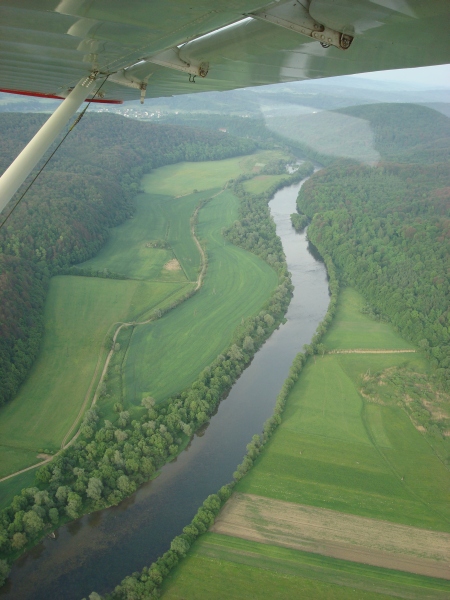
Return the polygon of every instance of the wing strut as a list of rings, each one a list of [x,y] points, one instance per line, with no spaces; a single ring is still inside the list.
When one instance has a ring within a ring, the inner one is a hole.
[[[42,157],[63,129],[69,120],[73,116],[89,94],[91,89],[95,82],[96,73],[81,80],[73,89],[66,98],[4,173],[0,179],[0,211],[2,211]]]

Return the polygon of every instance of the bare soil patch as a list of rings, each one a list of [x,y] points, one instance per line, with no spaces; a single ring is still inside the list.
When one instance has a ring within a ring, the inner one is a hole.
[[[168,270],[169,271],[178,271],[182,269],[178,260],[174,258],[169,261],[164,265],[164,269]]]
[[[411,527],[304,505],[267,498],[249,494],[234,494],[226,504],[211,529],[213,532],[264,543],[277,545],[320,554],[346,560],[435,577],[450,579],[450,534]]]

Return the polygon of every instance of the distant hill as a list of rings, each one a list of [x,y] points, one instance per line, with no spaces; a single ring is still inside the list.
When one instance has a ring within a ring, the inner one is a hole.
[[[434,368],[434,373],[441,384],[448,387],[450,380],[449,312],[450,281],[450,118],[427,107],[407,104],[373,104],[322,113],[321,122],[316,119],[315,125],[324,124],[326,115],[335,115],[329,121],[322,149],[330,154],[324,158],[328,165],[304,184],[299,196],[299,211],[313,220],[308,230],[309,239],[325,254],[330,255],[343,281],[357,288],[369,302],[374,315],[391,321],[404,337],[412,341],[425,352]],[[311,153],[312,144],[317,144],[312,127],[306,130],[304,117],[302,122],[291,118],[288,132],[292,138],[299,134],[303,124],[303,149]],[[362,143],[351,157],[348,151],[358,130],[372,142],[364,157]],[[369,166],[362,164],[370,153],[377,153],[380,159]]]
[[[373,104],[340,109],[340,113],[363,119],[369,122],[374,134],[374,146],[384,160],[403,162],[435,163],[450,160],[450,119],[430,108],[411,104]]]
[[[133,198],[138,191],[142,175],[153,168],[186,160],[194,161],[220,159],[252,152],[257,147],[253,141],[239,139],[222,133],[133,121],[114,115],[88,114],[73,131],[68,139],[42,173],[0,232],[0,405],[11,399],[26,376],[38,351],[43,329],[42,314],[49,276],[57,273],[58,269],[91,258],[107,240],[109,228],[119,224],[133,213]],[[0,113],[0,173],[5,169],[44,122],[46,115],[36,114]],[[10,203],[0,217],[1,224],[12,207]]]

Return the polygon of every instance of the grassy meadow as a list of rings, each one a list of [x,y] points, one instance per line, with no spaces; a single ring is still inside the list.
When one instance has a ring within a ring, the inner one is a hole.
[[[259,543],[222,535],[207,533],[193,545],[188,555],[163,583],[162,596],[165,600],[202,600],[206,599],[229,600],[236,598],[240,600],[290,600],[294,598],[304,598],[310,600],[380,600],[384,598],[398,598],[440,600],[448,598],[449,584],[445,581],[340,560],[272,545]]]
[[[178,282],[195,281],[200,263],[200,255],[190,232],[190,218],[199,202],[217,192],[221,188],[192,194],[176,199],[168,195],[139,194],[136,199],[137,209],[135,215],[123,224],[113,229],[107,243],[94,258],[79,265],[97,270],[107,269],[131,278],[162,281]],[[166,270],[163,266],[174,257],[178,260],[182,268],[174,271]],[[153,248],[150,244],[161,241],[167,244],[167,248]]]
[[[247,316],[257,313],[263,303],[277,284],[277,274],[261,259],[227,242],[221,235],[222,228],[232,223],[238,216],[238,200],[226,190],[207,204],[199,213],[198,236],[205,241],[208,258],[208,269],[203,287],[190,299],[158,321],[135,329],[128,351],[124,370],[125,398],[132,403],[139,404],[143,396],[149,394],[158,400],[162,400],[190,384],[199,372],[213,360],[230,342],[234,328]],[[138,359],[145,355],[145,362]]]
[[[253,469],[236,487],[240,491],[432,529],[450,531],[450,473],[436,454],[428,437],[416,429],[396,398],[382,404],[366,401],[359,392],[364,378],[375,373],[399,367],[426,374],[428,365],[419,355],[406,353],[387,354],[329,354],[309,361],[289,396],[282,423]],[[408,346],[388,325],[374,321],[358,311],[362,298],[352,290],[343,290],[334,323],[324,340],[326,348],[374,348],[395,349]]]
[[[27,379],[21,387],[15,400],[0,409],[0,477],[37,462],[36,454],[42,449],[54,452],[59,449],[61,442],[77,416],[94,377],[98,359],[102,366],[107,353],[104,342],[108,332],[113,332],[113,323],[134,319],[156,306],[163,305],[165,300],[186,287],[187,283],[178,284],[91,278],[87,277],[59,276],[52,278],[45,309],[45,331],[41,351]]]
[[[243,181],[243,186],[246,191],[252,194],[260,194],[264,192],[270,188],[273,184],[277,183],[287,175],[258,175],[253,178],[247,181]]]
[[[193,162],[184,162],[159,168],[143,177],[142,186],[146,193],[179,196],[190,194],[195,190],[205,190],[221,186],[230,179],[236,177],[242,173],[258,173],[259,169],[271,161],[285,158],[285,154],[280,151],[266,150],[249,155],[236,157],[219,161]]]
[[[40,450],[55,452],[76,419],[86,398],[92,397],[107,355],[109,339],[119,321],[145,321],[154,309],[167,307],[195,285],[201,263],[200,254],[190,231],[190,218],[199,203],[220,191],[228,179],[244,172],[257,172],[255,165],[282,158],[281,152],[264,151],[252,155],[219,161],[199,163],[183,163],[157,169],[143,179],[143,192],[136,196],[136,211],[133,217],[111,231],[109,240],[97,255],[78,266],[96,271],[109,271],[123,275],[123,280],[89,277],[59,276],[52,279],[45,309],[45,332],[41,351],[30,373],[13,402],[0,409],[0,478],[37,462]],[[237,217],[237,200],[227,191],[200,211],[198,235],[205,239],[209,262],[205,285],[193,298],[152,325],[124,331],[128,353],[124,374],[125,389],[134,402],[136,386],[139,390],[151,389],[158,399],[187,386],[195,377],[228,343],[233,329],[243,317],[258,311],[276,284],[276,275],[264,262],[224,241],[219,233]],[[14,486],[9,479],[0,489],[3,500]],[[175,262],[175,269],[165,268],[169,261]],[[136,376],[137,384],[129,382]]]
[[[341,293],[340,300],[335,318],[330,327],[324,342],[329,350],[342,349],[387,349],[391,350],[404,349],[414,349],[413,345],[405,340],[389,325],[369,318],[360,311],[366,303],[363,297],[351,288],[344,288]]]

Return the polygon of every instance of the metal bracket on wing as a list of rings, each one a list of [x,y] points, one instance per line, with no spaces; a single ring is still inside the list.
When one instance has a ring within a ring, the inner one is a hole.
[[[146,63],[150,63],[188,73],[191,81],[197,76],[204,78],[208,74],[209,64],[205,62],[196,65],[183,61],[179,55],[179,47],[175,47],[166,50],[160,53],[144,58],[137,63],[127,68],[122,69],[114,73],[109,76],[109,81],[124,86],[140,90],[140,100],[143,105],[149,79],[153,73],[148,74],[144,79],[135,76],[133,70],[139,67]]]
[[[192,76],[199,76],[203,78],[207,76],[209,69],[209,63],[205,62],[198,64],[189,63],[181,59],[179,53],[181,48],[174,47],[152,56],[144,58],[146,62],[148,62],[187,73]]]
[[[108,80],[114,83],[128,87],[140,90],[140,101],[143,105],[145,97],[148,83],[148,79],[152,76],[152,72],[143,79],[138,79],[128,72],[128,69],[123,69],[119,71],[110,75]]]
[[[347,34],[331,29],[316,21],[311,17],[307,9],[298,1],[291,0],[282,4],[278,4],[267,9],[260,10],[253,13],[248,13],[250,17],[268,22],[310,37],[320,42],[324,47],[328,47],[332,45],[340,49],[345,50],[349,48],[354,38]]]

